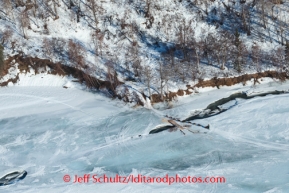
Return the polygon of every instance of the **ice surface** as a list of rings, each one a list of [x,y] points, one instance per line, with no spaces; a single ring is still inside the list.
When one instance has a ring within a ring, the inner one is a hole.
[[[201,121],[211,126],[211,130],[206,134],[194,134],[187,132],[185,136],[179,132],[163,132],[148,136],[149,131],[161,124],[162,115],[171,113],[181,117],[196,109],[205,107],[210,103],[237,90],[226,88],[202,93],[195,97],[185,99],[172,109],[164,110],[130,109],[124,104],[106,98],[102,96],[73,88],[65,89],[61,87],[9,87],[0,89],[0,176],[15,170],[25,170],[29,173],[26,178],[18,183],[0,188],[0,192],[286,192],[289,187],[289,94],[262,97],[249,100],[239,100],[236,106],[221,114]],[[226,183],[222,184],[146,184],[82,184],[64,183],[62,178],[65,174],[82,176],[87,173],[113,176],[117,173],[121,175],[138,174],[149,176],[179,175],[184,176],[226,176]]]

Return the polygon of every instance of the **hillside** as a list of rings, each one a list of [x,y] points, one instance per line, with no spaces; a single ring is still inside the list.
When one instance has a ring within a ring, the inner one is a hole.
[[[24,59],[28,57],[44,60],[48,59],[51,63],[68,66],[81,71],[97,80],[110,82],[109,94],[123,97],[128,91],[131,95],[150,96],[157,94],[161,101],[168,97],[169,91],[176,92],[180,89],[187,90],[186,84],[192,86],[205,79],[238,76],[247,73],[251,74],[270,70],[278,73],[284,77],[284,73],[288,75],[289,58],[288,27],[288,9],[289,2],[285,0],[238,0],[202,0],[171,0],[163,1],[141,0],[134,1],[128,0],[3,0],[0,4],[0,43],[4,46],[4,59],[11,61],[0,64],[1,82],[15,78],[19,72],[28,72],[18,68],[18,63],[10,59],[17,54]],[[33,61],[29,63],[27,69],[33,66]],[[189,92],[194,92],[192,88]]]

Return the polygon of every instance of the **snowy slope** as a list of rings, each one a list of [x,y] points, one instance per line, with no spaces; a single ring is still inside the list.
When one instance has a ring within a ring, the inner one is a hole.
[[[288,36],[287,23],[288,0],[281,4],[266,4],[265,8],[267,28],[262,28],[261,21],[259,17],[260,7],[254,6],[253,0],[247,1],[245,5],[251,5],[250,9],[252,28],[252,35],[248,37],[230,16],[242,12],[243,4],[238,1],[234,2],[226,0],[210,1],[180,1],[170,0],[162,2],[154,1],[96,1],[100,9],[97,13],[98,23],[96,27],[93,19],[93,15],[87,0],[72,0],[74,6],[69,7],[69,1],[65,0],[59,1],[54,5],[53,1],[49,1],[45,6],[37,0],[39,9],[34,13],[33,2],[24,0],[24,4],[16,6],[13,0],[12,9],[5,9],[4,3],[0,4],[4,11],[0,12],[2,19],[0,23],[1,39],[6,30],[10,30],[12,36],[4,42],[5,56],[21,53],[30,56],[49,59],[55,62],[59,61],[66,65],[74,65],[68,58],[67,43],[71,40],[81,45],[85,50],[84,57],[91,74],[101,79],[105,79],[106,67],[106,62],[111,61],[115,66],[118,76],[122,80],[133,77],[138,80],[144,77],[136,77],[133,68],[134,62],[139,62],[141,66],[150,66],[153,70],[152,87],[159,89],[160,82],[157,69],[159,60],[163,60],[161,54],[165,52],[170,48],[180,44],[180,34],[185,25],[192,31],[186,32],[187,39],[206,40],[209,33],[218,39],[222,30],[228,31],[232,35],[235,31],[234,26],[240,31],[240,38],[250,51],[252,45],[258,45],[264,52],[264,58],[281,46],[280,29],[284,33],[284,37]],[[227,65],[229,69],[221,71],[215,61],[211,67],[204,59],[201,63],[201,74],[196,78],[210,78],[216,76],[227,76],[237,75],[236,71],[231,69],[233,61],[229,61]],[[167,85],[171,91],[177,90],[187,84],[195,84],[189,77],[184,82],[171,78]],[[44,45],[44,40],[54,41],[57,45],[53,52],[48,54]],[[21,28],[21,18],[24,13],[28,14],[28,26]],[[102,35],[95,45],[92,36],[96,29],[100,31]],[[257,69],[247,62],[245,72],[255,73]],[[279,69],[277,61],[275,66],[264,64],[262,70]],[[80,19],[77,23],[76,9],[82,10]],[[227,13],[225,5],[231,6],[232,12]],[[175,53],[175,60],[181,60],[179,54]],[[222,18],[225,18],[221,27],[219,23]],[[279,28],[284,21],[284,29]],[[152,21],[151,25],[147,24]]]

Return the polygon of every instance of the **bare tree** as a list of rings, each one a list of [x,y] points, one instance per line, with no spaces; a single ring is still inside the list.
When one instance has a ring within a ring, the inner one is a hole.
[[[173,72],[171,78],[175,78],[176,79],[180,69],[177,65],[176,59],[175,56],[176,48],[174,47],[172,47],[168,49],[168,51],[162,54],[162,57],[167,65],[166,64],[166,68],[172,72]]]
[[[59,18],[56,7],[57,3],[57,1],[53,0],[43,0],[42,3],[44,9],[51,17],[52,15],[54,20],[55,20]]]
[[[136,77],[139,77],[141,73],[141,66],[140,64],[141,60],[139,54],[139,47],[140,47],[137,42],[138,41],[133,41],[132,43],[127,46],[126,45],[125,54],[125,60],[126,72],[128,72],[130,77],[130,68],[131,66],[134,72],[134,76]]]
[[[133,61],[132,66],[132,67],[134,71],[134,76],[136,77],[140,77],[143,69],[140,62],[141,62],[139,58],[139,56],[137,59]]]
[[[151,86],[153,75],[152,70],[150,66],[145,66],[143,69],[143,73],[142,73],[144,81],[146,84],[150,98],[152,95],[151,92]],[[151,98],[151,102],[153,102],[152,99],[153,98]]]
[[[246,59],[248,55],[248,51],[247,48],[240,38],[240,35],[237,29],[236,29],[234,41],[234,46],[232,48],[232,57],[234,61],[234,68],[237,72],[241,73],[242,70],[246,62],[247,62]]]
[[[12,4],[11,0],[2,0],[2,5],[7,15],[10,16],[13,14],[12,9]]]
[[[188,56],[188,48],[190,43],[194,41],[194,30],[192,28],[191,23],[192,25],[192,20],[190,20],[187,24],[184,18],[180,23],[178,27],[178,35],[177,33],[178,40],[177,42],[183,53],[183,57],[184,61],[188,61],[191,59]]]
[[[285,50],[285,56],[286,66],[289,72],[289,41],[286,41]]]
[[[45,48],[45,44],[42,43],[44,50],[44,51],[48,51],[47,53],[51,52],[50,53],[50,54],[56,57],[59,57],[59,60],[67,61],[64,59],[66,56],[65,50],[66,48],[66,40],[62,38],[54,38],[50,39],[44,39],[49,47]],[[49,51],[47,50],[48,48],[49,50]],[[52,54],[51,53],[52,51]]]
[[[196,41],[191,45],[192,51],[192,56],[195,62],[196,65],[195,69],[196,67],[197,72],[199,72],[200,68],[200,64],[201,58],[204,52],[204,42],[202,41]]]
[[[273,52],[273,60],[274,64],[277,68],[278,71],[281,72],[285,70],[286,69],[286,65],[285,52],[284,47],[281,46],[279,47],[275,50]]]
[[[44,55],[45,53],[46,57],[50,57],[49,58],[53,56],[53,52],[54,50],[52,44],[52,43],[48,38],[44,38],[42,44],[43,50],[44,48]]]
[[[0,39],[2,43],[2,45],[4,45],[8,44],[11,39],[11,38],[13,34],[13,30],[8,26],[6,26],[3,32],[1,37],[0,38]]]
[[[59,1],[60,0],[52,0],[53,10],[57,17],[58,17],[58,14],[57,7],[60,6]]]
[[[163,101],[164,99],[164,90],[165,84],[166,86],[169,79],[169,75],[170,71],[169,70],[165,64],[164,61],[158,61],[158,66],[157,70],[159,75],[160,89],[161,100]]]
[[[97,29],[98,29],[99,20],[99,16],[104,10],[101,5],[101,2],[98,0],[89,0],[87,4],[84,5],[86,5],[86,9],[91,16],[92,14],[92,19],[90,16],[90,18],[94,24],[91,25],[92,28]]]
[[[247,35],[250,35],[251,34],[250,27],[250,4],[246,4],[246,0],[240,0],[241,8],[241,17],[242,27],[247,33]]]
[[[74,40],[69,40],[68,45],[68,56],[72,64],[77,68],[86,68],[85,60],[85,56],[86,54],[85,49],[77,42],[72,41]]]
[[[28,38],[26,33],[26,29],[30,24],[29,15],[28,17],[27,11],[22,11],[24,12],[21,12],[20,16],[19,14],[20,27],[22,30],[23,36],[26,40]]]
[[[267,10],[269,6],[270,2],[267,0],[258,0],[257,2],[257,6],[259,11],[261,14],[260,13],[261,18],[260,18],[263,24],[264,29],[268,28],[267,27],[267,23],[268,21],[266,13],[270,12]]]
[[[36,17],[37,8],[39,5],[38,6],[38,1],[37,0],[33,0],[33,11],[32,9],[33,13],[33,16]]]
[[[110,60],[106,62],[105,65],[107,68],[106,80],[109,81],[110,85],[110,88],[109,88],[112,93],[110,93],[114,96],[116,96],[116,89],[117,87],[120,83],[117,77],[117,73],[115,69],[115,63]]]
[[[105,34],[99,30],[94,30],[91,34],[91,38],[94,45],[95,52],[96,56],[102,56],[103,54],[103,48],[105,48],[104,39]]]
[[[225,65],[228,61],[231,54],[231,50],[233,46],[231,42],[231,38],[234,38],[228,33],[221,33],[221,36],[219,42],[219,48],[216,48],[215,53],[219,53],[217,55],[217,59],[220,66],[220,69],[223,70],[225,69]]]
[[[0,76],[1,78],[4,74],[5,66],[4,60],[4,56],[3,51],[4,51],[4,47],[0,44]]]
[[[251,55],[253,64],[254,64],[257,71],[258,72],[262,71],[261,70],[260,64],[262,57],[261,59],[262,55],[262,51],[261,48],[257,45],[253,45],[251,48]]]
[[[213,42],[215,42],[215,38],[213,34],[209,33],[205,39],[204,38],[203,45],[203,55],[206,60],[208,65],[212,65],[213,63],[214,57],[213,59],[214,53],[213,55],[214,51]]]

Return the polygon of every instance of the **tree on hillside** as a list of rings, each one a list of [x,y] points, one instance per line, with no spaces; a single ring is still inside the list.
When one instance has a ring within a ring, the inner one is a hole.
[[[199,74],[200,68],[200,64],[201,58],[203,54],[204,50],[204,42],[202,41],[194,41],[196,42],[192,43],[191,47],[192,53],[192,57],[195,62],[195,68],[196,72],[198,72]]]
[[[177,42],[178,46],[182,52],[183,57],[183,61],[189,61],[188,51],[188,47],[190,43],[194,41],[194,31],[192,27],[191,28],[192,20],[186,23],[187,22],[183,19],[179,24],[177,28],[178,30],[176,36],[177,34]]]
[[[267,27],[267,19],[266,14],[268,7],[268,3],[270,3],[266,0],[261,0],[257,1],[257,8],[260,13],[261,13],[260,16],[260,20],[261,20],[263,24],[263,28],[266,29]]]
[[[10,41],[11,38],[13,34],[13,30],[9,27],[11,26],[5,26],[5,28],[3,32],[2,31],[2,36],[0,38],[2,46],[3,45],[7,46],[7,45]]]
[[[91,28],[98,29],[98,26],[100,18],[100,14],[102,14],[105,10],[102,8],[101,3],[99,0],[89,0],[87,4],[85,4],[86,6],[85,8],[86,10],[92,17],[89,16],[89,18],[93,23],[94,24],[89,24]]]
[[[51,17],[55,20],[59,18],[58,14],[57,13],[57,8],[55,8],[59,5],[58,4],[57,2],[53,0],[54,1],[48,0],[43,0],[42,3],[42,5],[47,15],[52,16],[54,17]]]
[[[52,47],[51,42],[48,38],[44,38],[42,42],[42,45],[44,53],[46,57],[52,57],[53,52],[53,48]]]
[[[160,88],[159,86],[160,90],[161,99],[163,102],[164,98],[164,87],[167,85],[167,92],[168,92],[168,87],[167,82],[168,84],[168,82],[170,78],[171,73],[171,69],[167,67],[169,66],[167,64],[166,66],[165,60],[161,61],[158,61],[158,66],[157,70],[159,77],[158,76],[160,83]]]
[[[279,46],[279,47],[276,48],[278,49],[273,50],[270,55],[271,56],[270,59],[272,64],[277,67],[277,71],[280,72],[282,72],[285,67],[285,50],[283,46]]]
[[[117,77],[117,73],[115,69],[115,63],[110,60],[108,60],[105,64],[105,65],[107,69],[106,80],[109,81],[111,86],[109,91],[113,93],[109,93],[113,95],[111,96],[115,96],[116,94],[116,89],[117,87],[120,83]]]
[[[4,57],[3,50],[4,52],[4,48],[0,43],[0,76],[1,78],[4,74],[4,68],[5,70],[4,61]]]
[[[286,41],[285,50],[285,56],[286,66],[288,69],[289,71],[289,41]]]
[[[258,72],[262,71],[261,70],[260,64],[261,62],[262,56],[262,52],[261,48],[257,45],[253,45],[251,48],[251,55],[253,64],[254,64],[257,71]]]
[[[245,4],[246,1],[242,1],[241,3],[242,5],[241,18],[242,22],[242,26],[243,30],[245,30],[247,34],[247,35],[251,35],[251,17],[250,4]]]
[[[19,16],[20,26],[21,29],[23,34],[23,36],[26,40],[28,38],[26,32],[26,27],[27,29],[30,24],[29,16],[28,15],[27,11],[24,10]]]
[[[232,43],[231,44],[231,39],[233,39],[232,35],[231,34],[224,31],[223,31],[219,33],[221,33],[220,39],[219,37],[218,41],[216,38],[216,42],[214,44],[214,54],[217,61],[219,65],[221,70],[223,70],[225,69],[225,65],[228,61],[231,53]]]
[[[241,41],[240,39],[240,35],[238,31],[238,29],[236,29],[234,35],[235,36],[234,40],[234,44],[237,48],[238,47]]]
[[[77,68],[86,68],[85,60],[85,56],[86,54],[85,49],[77,42],[72,41],[74,40],[69,40],[68,45],[68,56],[70,60],[71,63]]]
[[[58,18],[57,6],[58,8],[60,5],[58,1],[59,0],[52,0],[53,8],[53,10],[56,16],[54,17]]]
[[[233,49],[233,58],[235,59],[234,64],[234,68],[237,72],[241,73],[245,64],[246,64],[246,59],[248,51],[246,47],[243,43],[241,43]]]
[[[144,81],[148,89],[149,96],[150,98],[152,94],[151,91],[151,87],[153,75],[152,70],[150,66],[146,66],[143,68],[143,72],[142,73]],[[151,102],[153,102],[152,99],[151,97]]]
[[[101,56],[102,58],[103,52],[103,51],[106,46],[104,42],[104,40],[105,34],[101,31],[98,29],[91,32],[91,39],[94,45],[94,49],[96,57],[97,56]]]
[[[133,41],[132,44],[127,47],[125,55],[126,57],[127,72],[130,72],[129,68],[131,64],[131,68],[132,67],[135,78],[140,76],[141,72],[141,67],[140,63],[141,61],[140,57],[139,48],[140,47],[137,42],[138,41]]]
[[[246,58],[248,53],[248,51],[245,45],[240,39],[240,35],[238,31],[239,30],[236,30],[235,35],[234,45],[232,53],[233,54],[232,57],[234,60],[234,69],[238,72],[240,73],[241,72],[243,67],[246,62]]]
[[[2,5],[4,9],[4,10],[8,16],[11,16],[13,14],[12,11],[12,4],[11,0],[2,0]]]
[[[211,33],[209,33],[205,39],[204,37],[203,46],[203,55],[206,60],[208,65],[213,65],[213,54],[215,49],[214,46],[214,42],[216,42],[216,40],[213,34]]]

